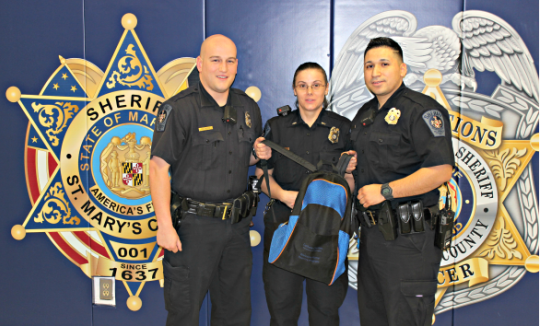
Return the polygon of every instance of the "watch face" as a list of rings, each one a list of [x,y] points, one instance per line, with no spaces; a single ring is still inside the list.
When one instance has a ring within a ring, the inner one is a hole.
[[[387,196],[391,194],[391,190],[388,188],[384,188],[382,191],[383,196]]]

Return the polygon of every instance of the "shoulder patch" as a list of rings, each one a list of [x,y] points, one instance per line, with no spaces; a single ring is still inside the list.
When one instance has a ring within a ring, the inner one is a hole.
[[[428,126],[435,137],[441,137],[445,136],[444,122],[443,119],[442,113],[438,110],[430,110],[426,112],[422,115],[422,116],[425,122]]]
[[[171,112],[172,108],[172,106],[168,104],[165,104],[160,110],[157,117],[156,130],[161,132],[164,131],[166,124]]]

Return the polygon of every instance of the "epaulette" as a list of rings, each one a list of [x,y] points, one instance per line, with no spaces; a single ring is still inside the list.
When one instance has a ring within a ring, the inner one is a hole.
[[[171,101],[175,102],[188,96],[196,92],[195,86],[191,86],[193,87],[189,87],[189,88],[182,91],[170,98],[169,101]]]
[[[442,107],[436,100],[429,96],[419,92],[409,89],[407,89],[402,96],[406,98],[412,102],[419,105],[425,110],[432,109],[434,104],[435,104]]]
[[[249,97],[249,95],[248,95],[243,91],[239,89],[233,88],[231,88],[232,91],[237,94],[242,95]]]
[[[288,114],[287,116],[283,116],[279,115],[273,117],[267,120],[267,121],[265,124],[263,134],[265,138],[271,130],[272,129],[271,125],[273,125],[274,126],[278,124],[280,120],[290,119],[294,118],[292,114]],[[284,123],[285,125],[289,124],[287,122],[283,121],[280,123]]]
[[[345,122],[349,122],[351,121],[347,118],[336,113],[332,111],[327,111],[326,116],[328,119],[335,120],[338,122],[342,123]]]
[[[273,123],[275,122],[279,119],[284,119],[288,117],[286,115],[285,117],[283,116],[277,115],[279,116],[275,116],[269,119],[268,118],[268,123]]]

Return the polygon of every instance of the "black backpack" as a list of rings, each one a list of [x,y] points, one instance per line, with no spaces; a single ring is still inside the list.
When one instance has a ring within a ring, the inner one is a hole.
[[[266,139],[263,143],[313,172],[304,179],[288,222],[282,223],[274,233],[269,254],[269,262],[276,266],[291,272],[331,285],[342,274],[346,271],[346,261],[350,238],[352,234],[352,218],[351,213],[352,205],[351,192],[348,184],[343,175],[352,156],[345,154],[341,156],[337,166],[321,161],[317,167],[299,156]],[[266,162],[261,162],[267,184],[269,186]]]

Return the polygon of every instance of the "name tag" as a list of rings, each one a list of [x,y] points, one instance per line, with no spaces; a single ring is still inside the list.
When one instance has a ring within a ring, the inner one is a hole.
[[[209,127],[205,127],[199,128],[199,132],[211,130],[213,130],[213,126],[207,126]]]

